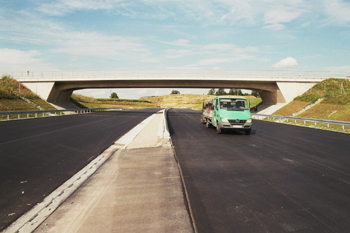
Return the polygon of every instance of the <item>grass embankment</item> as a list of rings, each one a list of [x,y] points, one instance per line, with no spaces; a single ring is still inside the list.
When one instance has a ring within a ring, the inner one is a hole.
[[[138,100],[118,99],[114,99],[106,98],[96,99],[92,97],[88,97],[81,95],[76,94],[72,94],[71,99],[71,101],[77,105],[82,108],[155,108],[157,107],[157,103],[149,102],[151,101],[142,100]]]
[[[292,116],[292,114],[297,112],[305,108],[306,106],[316,102],[318,99],[323,98],[323,101],[313,107],[298,115],[298,117],[320,119],[324,119],[342,121],[350,121],[350,80],[338,79],[327,79],[322,82],[317,84],[312,88],[302,95],[297,97],[290,103],[274,113],[273,115]]]
[[[144,97],[140,98],[140,99],[149,101],[159,103],[160,106],[165,107],[175,107],[179,108],[184,107],[192,108],[197,110],[201,110],[202,108],[203,101],[208,100],[208,101],[212,101],[213,100],[215,96],[213,95],[188,94],[187,94],[170,94],[168,95],[152,97]],[[251,106],[252,108],[262,102],[260,98],[256,98],[253,96],[243,96],[246,98],[250,100]]]
[[[327,79],[320,83],[315,85],[315,86],[302,95],[297,97],[290,103],[274,113],[273,115],[290,116],[298,112],[303,109],[307,106],[314,103],[320,98],[324,99],[320,103],[301,113],[296,117],[306,118],[321,119],[339,121],[345,121],[350,122],[350,80],[338,79]],[[330,125],[330,129],[336,131],[343,131],[342,126]],[[328,129],[328,124],[318,124],[318,128]],[[345,127],[345,132],[350,133],[350,127]],[[314,123],[306,123],[307,126],[314,127]],[[301,125],[305,124],[302,122],[297,122],[297,124]]]
[[[26,102],[19,98],[19,95],[27,99],[46,110],[55,110],[55,108],[51,105],[32,92],[24,86],[14,79],[8,76],[3,76],[0,80],[0,112],[15,111],[36,111],[40,109]]]
[[[148,97],[143,97],[137,100],[123,99],[113,99],[97,98],[97,99],[76,94],[72,94],[71,101],[80,107],[85,108],[109,108],[113,107],[124,108],[155,108],[159,106],[162,107],[172,107],[179,108],[186,107],[195,109],[200,110],[202,109],[202,104],[204,100],[212,100],[216,96],[211,95],[189,94],[171,94],[162,96]],[[253,96],[244,96],[251,101],[251,106],[253,107],[261,103],[261,99]]]

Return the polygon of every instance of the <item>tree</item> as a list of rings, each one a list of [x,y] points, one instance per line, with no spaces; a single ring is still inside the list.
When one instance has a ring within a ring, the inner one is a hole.
[[[115,98],[119,99],[118,95],[114,92],[112,94],[111,92],[110,98]]]
[[[256,97],[260,97],[260,95],[258,91],[253,90],[251,94],[252,95]]]
[[[227,94],[223,88],[219,88],[218,91],[217,90],[215,94],[218,96],[222,95],[226,95]]]
[[[233,88],[230,89],[228,94],[231,95],[236,95],[236,89],[231,89]]]
[[[215,88],[213,88],[208,91],[208,95],[215,95]]]
[[[171,94],[179,94],[181,93],[177,90],[172,90]]]

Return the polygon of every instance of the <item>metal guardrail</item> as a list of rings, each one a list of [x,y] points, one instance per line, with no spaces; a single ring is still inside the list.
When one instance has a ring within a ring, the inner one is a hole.
[[[327,130],[329,130],[329,126],[332,125],[338,125],[342,126],[342,131],[345,132],[345,126],[349,126],[350,128],[350,122],[340,121],[324,120],[320,119],[304,118],[295,117],[285,116],[272,115],[260,114],[252,114],[253,118],[255,116],[259,117],[266,118],[269,120],[270,120],[270,118],[274,121],[278,120],[278,122],[282,122],[281,123],[285,121],[288,123],[290,122],[288,121],[294,121],[294,124],[297,125],[297,121],[302,121],[305,127],[307,122],[311,122],[313,123],[315,128],[317,128],[317,124],[327,124]]]
[[[285,70],[207,70],[185,69],[171,69],[167,70],[125,70],[103,71],[45,71],[29,72],[31,71],[23,72],[12,72],[11,76],[19,80],[26,79],[24,80],[37,79],[59,80],[66,79],[105,79],[125,77],[145,77],[150,78],[179,77],[189,77],[214,78],[212,77],[221,78],[233,77],[240,78],[289,78],[312,79],[342,78],[350,78],[350,73],[333,73],[329,71],[307,71]]]
[[[81,114],[94,112],[101,111],[122,110],[119,108],[94,108],[90,109],[75,109],[57,110],[53,110],[33,111],[26,111],[6,112],[0,112],[0,116],[6,116],[6,120],[10,120],[10,116],[14,115],[18,117],[14,119],[27,119],[40,117],[61,115],[65,113],[70,113]],[[1,122],[1,117],[0,120]]]

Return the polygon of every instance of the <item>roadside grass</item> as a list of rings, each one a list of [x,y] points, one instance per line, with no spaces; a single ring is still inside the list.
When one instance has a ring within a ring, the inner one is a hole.
[[[8,76],[3,76],[0,80],[0,112],[11,111],[34,111],[39,109],[36,107],[20,99],[19,96],[21,96],[25,98],[38,105],[46,110],[56,110],[54,107],[42,99],[16,80]]]
[[[301,110],[307,106],[308,105],[312,103],[313,102],[307,102],[295,100],[285,106],[274,113],[273,115],[288,116],[292,116],[292,114],[297,112]]]
[[[143,97],[139,99],[146,100],[157,103],[162,107],[191,108],[197,110],[202,110],[202,105],[204,101],[211,101],[217,96],[213,95],[209,95],[191,94],[168,94],[170,95],[159,96],[147,97]],[[251,106],[252,108],[260,103],[261,103],[261,99],[253,96],[242,96],[250,100]]]
[[[320,102],[322,103],[318,104],[307,111],[304,112],[299,115],[298,116],[298,117],[309,118],[326,119],[330,120],[343,121],[350,121],[350,106],[349,104],[345,105],[333,104]]]
[[[71,101],[77,105],[82,108],[156,108],[158,104],[147,101],[133,100],[121,99],[112,99],[106,98],[100,99],[96,99],[92,97],[87,97],[82,95],[76,94],[72,94],[71,99]]]
[[[341,121],[350,121],[350,79],[335,79],[331,78],[317,84],[301,96],[296,97],[293,101],[274,113],[272,115],[292,116],[292,114],[299,111],[308,105],[313,103],[317,101],[318,99],[323,98],[323,101],[302,113],[298,117],[319,119],[323,119]]]
[[[17,97],[16,99],[0,99],[0,110],[1,112],[16,111],[34,111],[38,110],[36,107],[25,102]]]
[[[303,101],[308,102],[315,102],[320,98],[324,98],[324,103],[327,103],[344,105],[348,104],[350,101],[350,80],[348,79],[336,79],[333,78],[325,80],[322,82],[317,84],[302,95],[295,98],[295,100]]]

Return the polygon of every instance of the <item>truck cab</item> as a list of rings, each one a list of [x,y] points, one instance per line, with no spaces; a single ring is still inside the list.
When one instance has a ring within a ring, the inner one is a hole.
[[[251,132],[252,126],[252,117],[250,111],[249,101],[245,98],[240,96],[222,96],[218,97],[215,97],[213,102],[212,111],[212,116],[211,123],[216,129],[218,134],[225,130],[235,130],[244,131],[248,136]]]

